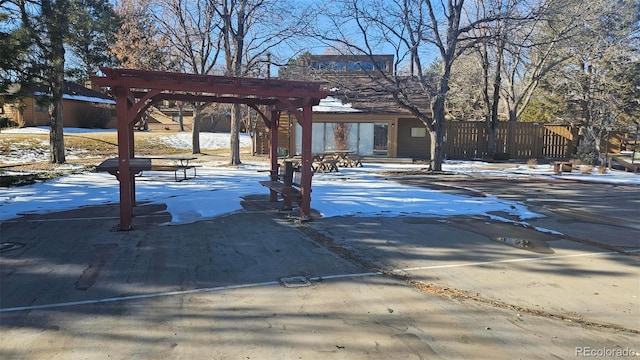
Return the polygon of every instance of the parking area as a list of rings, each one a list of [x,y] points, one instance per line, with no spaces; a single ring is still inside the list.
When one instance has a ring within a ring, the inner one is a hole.
[[[640,259],[639,198],[637,186],[619,186],[560,181],[545,184],[515,178],[503,183],[487,178],[423,177],[395,179],[450,192],[478,191],[523,202],[545,216],[522,224],[499,221],[509,216],[428,218],[404,217],[333,217],[297,224],[270,206],[263,196],[247,197],[244,211],[187,225],[161,226],[169,214],[156,204],[136,208],[137,228],[128,232],[113,231],[118,217],[117,206],[105,206],[27,217],[0,223],[0,242],[15,244],[0,253],[0,330],[0,359],[158,359],[162,358],[263,359],[369,359],[458,358],[525,359],[572,358],[595,354],[607,359],[640,353]]]

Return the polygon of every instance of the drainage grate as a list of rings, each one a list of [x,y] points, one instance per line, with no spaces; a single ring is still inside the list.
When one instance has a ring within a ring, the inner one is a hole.
[[[12,242],[2,242],[4,243],[0,243],[0,252],[2,252],[19,249],[24,247],[26,245],[22,243]]]
[[[279,281],[284,287],[289,288],[304,287],[309,286],[312,284],[311,283],[306,277],[302,276],[296,276],[292,277],[284,277],[279,279]]]

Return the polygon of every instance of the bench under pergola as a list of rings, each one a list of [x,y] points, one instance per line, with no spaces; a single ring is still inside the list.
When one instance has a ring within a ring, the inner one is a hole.
[[[120,216],[119,230],[128,230],[132,228],[132,211],[135,204],[135,172],[130,167],[131,159],[135,159],[134,138],[134,126],[149,107],[163,100],[177,100],[191,102],[211,102],[237,104],[245,104],[257,111],[270,131],[270,165],[271,175],[278,172],[278,126],[281,112],[287,110],[294,114],[302,129],[302,157],[300,187],[301,196],[300,207],[300,218],[305,219],[310,217],[312,172],[312,107],[329,94],[321,89],[321,83],[315,82],[233,77],[109,68],[100,68],[105,75],[92,77],[93,82],[98,85],[109,88],[116,101],[118,142],[118,165],[117,178],[119,182]]]

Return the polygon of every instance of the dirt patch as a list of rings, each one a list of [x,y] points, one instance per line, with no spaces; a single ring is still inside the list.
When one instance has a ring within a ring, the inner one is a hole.
[[[590,321],[580,317],[570,316],[548,312],[540,310],[532,309],[516,305],[501,301],[492,300],[476,295],[472,295],[465,292],[442,285],[411,280],[406,280],[410,285],[423,292],[453,299],[464,300],[469,300],[487,304],[494,307],[505,309],[517,312],[519,317],[523,314],[562,320],[563,321],[578,324],[587,327],[606,329],[627,333],[640,334],[640,330],[628,328],[611,324],[606,324]]]

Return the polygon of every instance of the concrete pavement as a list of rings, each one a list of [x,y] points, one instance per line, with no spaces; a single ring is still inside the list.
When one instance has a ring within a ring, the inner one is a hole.
[[[564,204],[580,204],[579,216],[535,201],[523,190],[518,195],[549,216],[530,223],[563,233],[554,234],[483,218],[326,218],[297,225],[256,197],[246,202],[246,211],[189,225],[159,226],[167,218],[161,206],[143,206],[136,209],[135,231],[116,232],[117,207],[110,206],[28,217],[0,224],[0,243],[12,242],[18,246],[0,253],[0,359],[201,359],[429,359],[433,358],[514,359],[576,358],[591,354],[609,358],[640,353],[640,259],[637,252],[640,233],[627,218],[635,216],[637,188],[607,189],[607,197],[631,198],[614,204],[607,202],[585,184],[571,184],[572,191],[547,192]],[[617,219],[614,213],[624,215],[621,223],[587,222],[590,217]],[[511,183],[517,189],[534,188],[522,183]],[[460,191],[457,185],[447,184],[447,191]],[[421,186],[445,186],[423,182]]]

